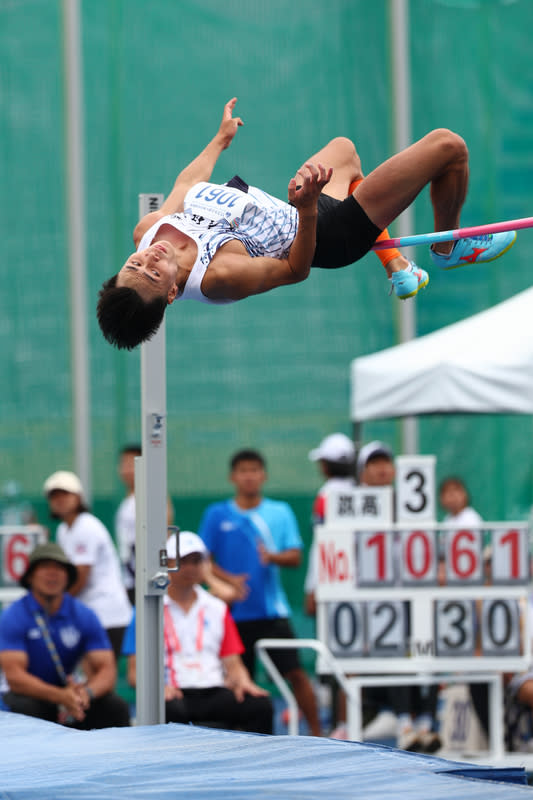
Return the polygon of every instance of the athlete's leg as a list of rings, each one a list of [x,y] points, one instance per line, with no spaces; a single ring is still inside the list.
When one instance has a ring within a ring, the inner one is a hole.
[[[322,164],[327,167],[333,167],[332,178],[324,188],[323,193],[343,201],[349,194],[349,187],[352,182],[363,178],[360,159],[353,142],[345,137],[337,137],[329,142],[326,146],[307,159],[305,163]],[[295,176],[296,182],[300,180],[301,176],[299,169]]]
[[[333,168],[332,178],[324,188],[323,193],[343,201],[363,180],[364,176],[359,155],[353,142],[345,137],[338,137],[330,141],[324,148],[306,160],[316,165],[321,162],[324,166]],[[393,272],[403,270],[408,266],[408,262],[395,247],[385,251],[377,251],[376,254],[390,278]],[[384,230],[379,238],[390,239],[388,231]],[[294,178],[299,181],[299,171]]]
[[[372,171],[354,191],[354,196],[377,227],[384,228],[412,203],[426,184],[431,183],[430,193],[434,211],[435,230],[446,230],[459,227],[460,212],[466,196],[468,181],[468,151],[463,138],[446,129],[436,129],[403,151],[389,159]],[[452,241],[443,246],[443,252],[449,252],[453,245]]]

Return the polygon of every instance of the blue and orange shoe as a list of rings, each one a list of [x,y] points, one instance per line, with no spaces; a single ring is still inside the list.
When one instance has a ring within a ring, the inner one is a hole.
[[[409,262],[409,264],[405,269],[393,273],[390,279],[391,283],[391,292],[393,291],[399,299],[405,299],[415,296],[419,290],[426,287],[429,281],[428,273],[424,270],[416,266],[413,262]]]
[[[516,231],[511,231],[464,238],[456,241],[449,255],[437,254],[432,248],[430,251],[433,262],[443,270],[447,270],[459,268],[471,263],[483,263],[495,260],[508,252],[513,245],[517,236]]]

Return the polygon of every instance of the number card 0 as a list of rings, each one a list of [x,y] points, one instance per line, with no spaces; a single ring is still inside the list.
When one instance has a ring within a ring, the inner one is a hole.
[[[327,604],[327,647],[335,657],[363,657],[365,653],[365,613],[364,604],[355,602],[332,602]]]
[[[490,656],[511,656],[520,654],[520,620],[519,607],[517,601],[511,598],[483,599],[481,617],[481,642],[483,655]]]
[[[400,571],[402,585],[435,585],[437,581],[437,563],[436,530],[401,531],[401,548]]]

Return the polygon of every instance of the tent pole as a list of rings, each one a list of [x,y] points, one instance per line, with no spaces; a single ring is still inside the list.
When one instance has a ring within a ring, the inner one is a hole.
[[[390,0],[392,71],[394,121],[394,151],[398,152],[410,145],[412,140],[411,127],[411,104],[409,58],[410,53],[408,27],[409,0]],[[400,304],[400,342],[405,342],[416,337],[416,304],[413,300]],[[414,454],[418,452],[418,423],[415,417],[407,417],[402,420],[402,451],[406,454]],[[399,216],[397,223],[399,236],[407,235],[408,231],[414,230],[414,217],[412,205]],[[412,248],[407,248],[402,252],[408,260],[412,258]]]
[[[358,483],[357,470],[357,461],[358,455],[362,445],[363,425],[361,421],[357,421],[353,423],[353,438],[355,450],[354,475],[355,482]]]

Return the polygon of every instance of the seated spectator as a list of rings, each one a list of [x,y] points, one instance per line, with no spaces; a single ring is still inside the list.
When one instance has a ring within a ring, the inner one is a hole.
[[[2,700],[11,711],[83,729],[125,726],[130,725],[128,705],[113,691],[116,679],[116,666],[108,638],[95,613],[66,592],[77,580],[77,570],[57,544],[47,543],[36,547],[30,555],[27,569],[19,581],[28,593],[3,611],[0,617],[0,666],[7,682]],[[74,676],[74,671],[82,660],[86,678],[83,682]]]
[[[195,533],[183,532],[179,536],[180,560],[179,571],[169,573],[170,583],[164,601],[165,701],[166,722],[186,723],[220,723],[230,729],[236,728],[257,733],[272,733],[273,708],[268,693],[253,682],[240,657],[244,648],[228,607],[224,602],[208,593],[200,584],[205,583],[208,554],[202,541]],[[125,634],[123,652],[128,658],[128,681],[132,686],[136,686],[135,616]],[[168,565],[172,569],[176,563],[176,538],[171,536],[167,542]]]
[[[73,472],[59,471],[51,475],[45,482],[43,489],[48,501],[51,516],[61,521],[56,533],[57,541],[77,568],[77,579],[70,587],[69,591],[95,612],[106,631],[117,659],[120,655],[124,632],[131,618],[132,610],[121,576],[118,554],[108,531],[101,521],[88,511],[81,482]]]
[[[533,670],[512,676],[505,676],[507,684],[505,691],[505,711],[504,715],[505,731],[505,745],[507,751],[533,752]]]

